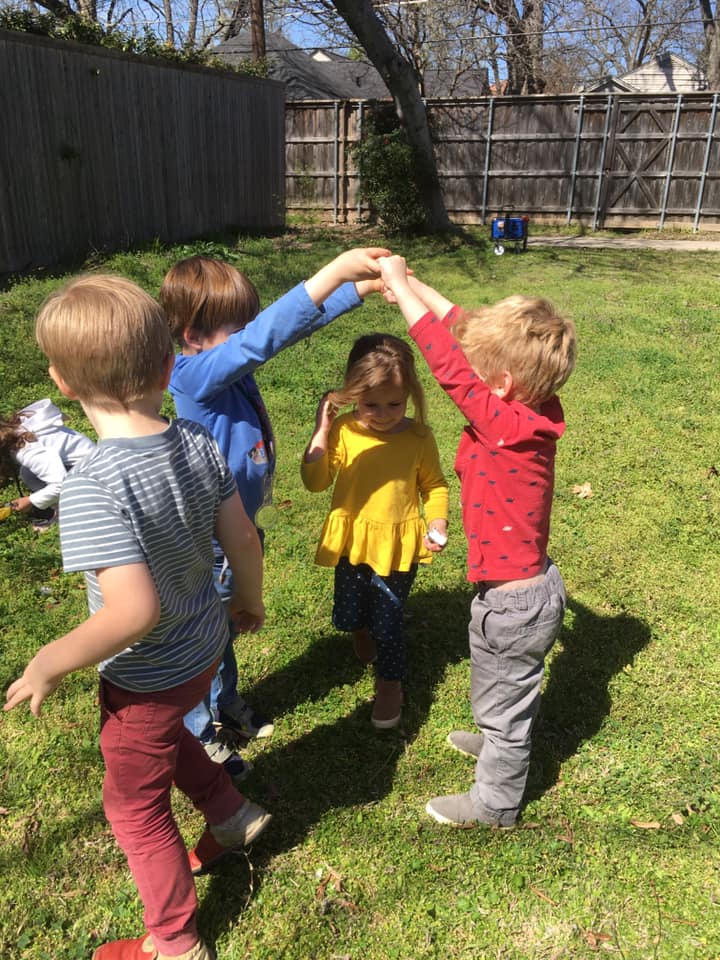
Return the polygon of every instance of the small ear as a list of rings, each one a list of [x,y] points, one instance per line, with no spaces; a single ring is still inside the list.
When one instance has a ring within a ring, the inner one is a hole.
[[[183,340],[186,346],[198,352],[201,352],[203,348],[203,337],[197,329],[193,327],[186,327],[183,332]]]
[[[491,390],[492,393],[502,399],[508,399],[512,392],[514,384],[513,377],[510,371],[506,370],[496,378]]]
[[[77,395],[68,385],[53,365],[49,365],[48,372],[51,378],[63,395],[72,400],[78,400]]]

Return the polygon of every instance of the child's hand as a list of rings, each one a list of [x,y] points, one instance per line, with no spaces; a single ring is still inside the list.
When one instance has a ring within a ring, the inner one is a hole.
[[[363,299],[374,293],[379,293],[384,295],[385,287],[382,280],[379,276],[369,280],[356,281],[355,285],[358,295]]]
[[[447,542],[447,535],[448,525],[446,520],[438,519],[432,521],[429,525],[428,532],[424,538],[424,544],[429,551],[433,553],[438,553],[445,549]]]
[[[343,281],[361,281],[380,277],[379,257],[389,257],[392,252],[385,248],[371,247],[369,248],[358,248],[344,252],[333,261],[333,265],[338,272]]]
[[[326,392],[321,399],[316,412],[314,435],[320,434],[327,435],[338,413],[338,407],[329,399],[330,393]]]
[[[26,700],[30,700],[30,709],[32,714],[37,717],[40,715],[42,703],[58,686],[61,678],[49,678],[41,667],[36,656],[28,664],[22,676],[12,683],[7,691],[6,700],[3,709],[7,712]]]
[[[230,617],[233,628],[236,634],[255,633],[261,629],[265,620],[265,612],[264,605],[260,604],[259,609],[248,609],[248,604],[241,600],[236,606],[232,599],[230,603]]]
[[[407,282],[408,272],[406,261],[402,256],[395,255],[388,257],[381,257],[378,262],[380,266],[382,279],[385,285],[393,294],[397,294],[397,287]]]

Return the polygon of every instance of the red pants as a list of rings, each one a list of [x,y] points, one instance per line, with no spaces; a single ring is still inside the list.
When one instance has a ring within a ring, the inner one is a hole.
[[[186,730],[182,718],[205,697],[218,666],[217,662],[200,675],[173,689],[140,693],[124,690],[103,679],[100,684],[101,714],[100,744],[106,767],[103,794],[104,810],[119,845],[124,852],[144,906],[144,921],[158,951],[173,957],[189,950],[199,939],[196,923],[197,897],[184,843],[172,813],[170,795],[173,781],[202,813],[209,824],[219,824],[236,813],[245,799],[234,787],[222,764],[211,761],[199,741]]]

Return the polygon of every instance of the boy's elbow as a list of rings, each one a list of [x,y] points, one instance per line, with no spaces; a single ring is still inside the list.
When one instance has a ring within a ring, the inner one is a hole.
[[[161,615],[161,606],[158,594],[155,592],[153,596],[146,597],[136,608],[136,619],[134,632],[136,639],[140,639],[148,634],[158,625]]]

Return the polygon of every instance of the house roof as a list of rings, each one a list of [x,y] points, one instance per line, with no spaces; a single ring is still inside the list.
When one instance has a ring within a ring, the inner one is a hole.
[[[269,61],[271,78],[286,83],[286,100],[339,99],[388,99],[390,94],[380,75],[373,65],[366,61],[340,57],[332,52],[315,49],[309,53],[297,47],[280,34],[269,32],[266,36],[266,54]],[[427,97],[479,96],[488,94],[487,76],[485,72],[471,71],[457,79],[451,71],[432,70],[425,73],[425,93]],[[238,35],[217,45],[213,53],[233,65],[252,56],[251,38],[248,31],[241,31]]]
[[[675,92],[693,92],[705,89],[704,79],[700,69],[682,57],[670,52],[657,55],[645,63],[620,76],[606,76],[583,86],[583,92],[618,92],[622,93]]]

